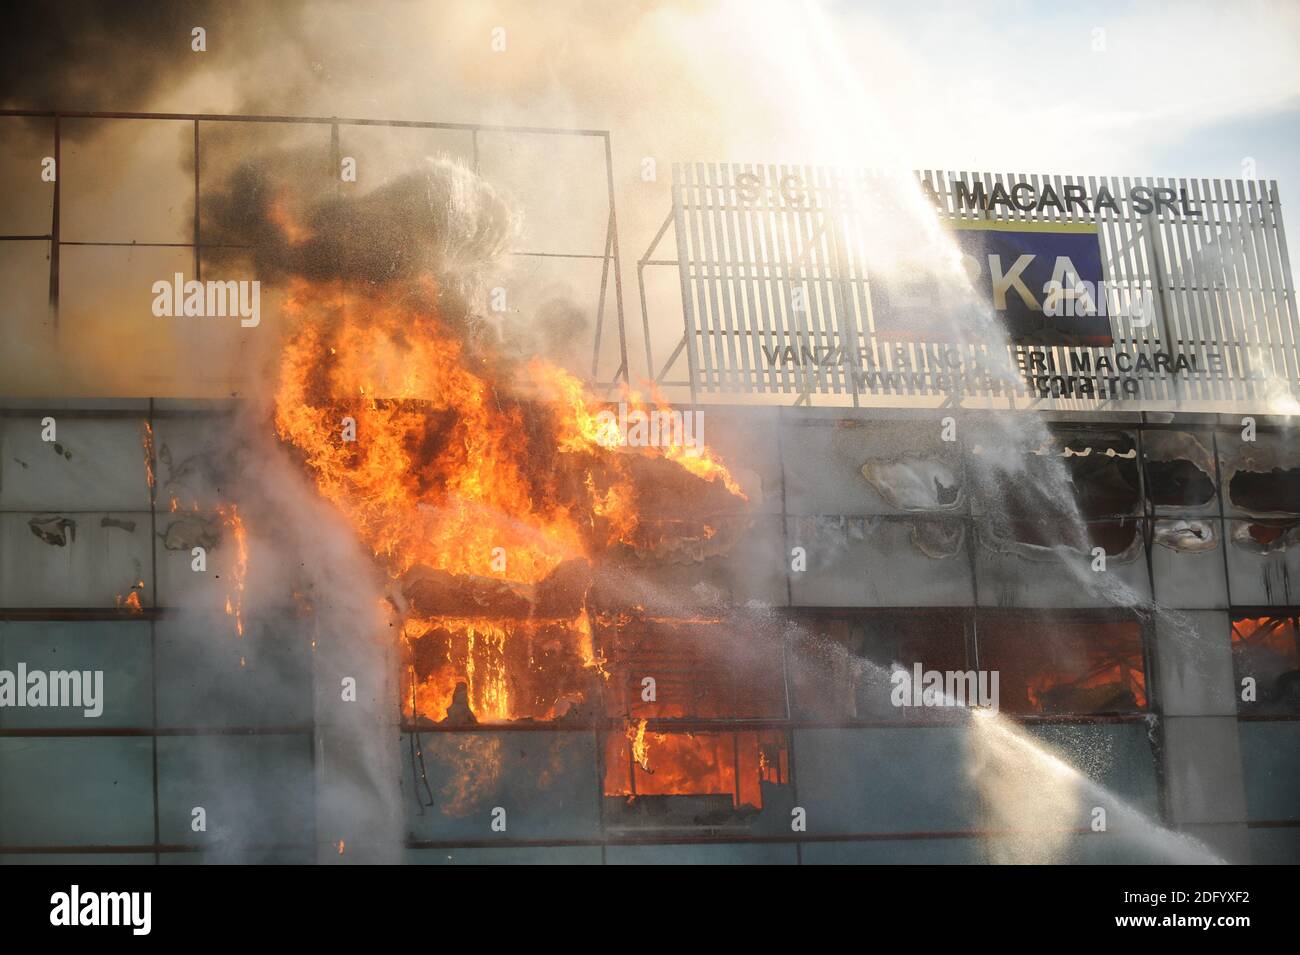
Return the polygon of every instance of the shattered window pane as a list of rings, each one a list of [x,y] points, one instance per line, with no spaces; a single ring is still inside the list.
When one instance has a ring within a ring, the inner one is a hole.
[[[891,699],[893,673],[900,668],[912,674],[918,664],[923,671],[965,671],[968,666],[964,615],[960,612],[919,610],[908,612],[865,612],[811,616],[804,619],[804,632],[794,639],[788,667],[795,707],[800,718],[829,721],[858,719],[871,720],[899,720],[943,716],[944,710],[894,706]]]
[[[1300,629],[1296,617],[1282,616],[1269,616],[1257,618],[1238,618],[1232,622],[1232,648],[1234,669],[1238,690],[1238,710],[1242,713],[1261,713],[1300,714]]]

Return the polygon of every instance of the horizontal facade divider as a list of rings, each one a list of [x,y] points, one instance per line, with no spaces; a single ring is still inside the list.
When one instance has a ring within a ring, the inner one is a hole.
[[[646,720],[648,732],[732,732],[946,728],[967,725],[963,718],[912,720],[848,720],[826,721],[775,718],[752,720],[722,719],[718,720],[615,716],[601,722],[568,723],[552,721],[422,725],[402,723],[398,733],[414,735],[438,734],[515,733],[622,732],[629,721]],[[181,736],[310,735],[317,727],[301,725],[273,726],[147,727],[0,727],[0,738],[152,737]],[[1004,718],[1021,725],[1088,725],[1141,723],[1159,714],[1153,710],[1120,714],[1022,714],[1000,713]],[[1297,715],[1258,714],[1242,715],[1239,719],[1253,721],[1297,721]]]
[[[552,127],[538,127],[426,121],[302,116],[292,115],[265,115],[115,111],[75,111],[18,109],[0,109],[0,117],[22,117],[31,118],[143,120],[205,122],[365,126],[512,133],[516,134],[575,135],[608,138],[608,130]]]
[[[114,621],[149,621],[158,619],[165,614],[162,609],[147,606],[136,612],[127,612],[114,608],[0,608],[0,622],[11,621],[50,621],[73,620]],[[21,513],[59,513],[52,511],[26,511]],[[141,512],[115,512],[118,513],[146,513],[147,509]],[[213,611],[214,615],[220,611]]]
[[[401,732],[407,734],[502,732],[623,732],[630,721],[645,719],[647,732],[682,732],[686,733],[780,731],[898,729],[941,729],[966,725],[967,721],[954,713],[954,717],[901,720],[833,720],[827,721],[771,718],[750,720],[722,719],[717,720],[640,717],[609,717],[604,722],[562,723],[541,721],[470,724],[402,724]],[[1145,710],[1131,713],[1113,714],[1014,714],[999,711],[1001,716],[1022,725],[1080,725],[1141,723],[1161,714]],[[963,707],[950,707],[954,711],[967,709]]]
[[[938,615],[946,613],[1009,614],[1079,618],[1100,622],[1132,622],[1140,617],[1139,608],[1113,607],[1061,607],[1001,606],[968,604],[947,606],[883,605],[859,606],[780,604],[767,607],[771,611],[789,616],[856,615],[889,614],[904,611],[921,615]],[[126,613],[115,608],[0,608],[0,621],[39,621],[82,620],[130,622],[199,615],[220,617],[227,616],[220,609],[165,607],[144,607],[140,612]],[[1218,516],[1214,515],[1139,515],[1091,518],[1086,522],[1096,524],[1135,521],[1163,521],[1185,519],[1275,523],[1286,523],[1296,519],[1285,517]],[[1162,609],[1178,611],[1185,609],[1213,610],[1241,617],[1266,617],[1293,616],[1300,612],[1295,606],[1229,606],[1212,608],[1181,608],[1162,605]],[[906,522],[910,517],[894,515],[845,515],[847,519],[860,520],[890,519]],[[490,618],[507,623],[523,623],[536,618],[520,617]],[[78,513],[52,509],[48,510],[26,510],[0,513]],[[829,515],[793,515],[785,515],[792,520],[825,518]],[[297,608],[287,604],[273,609],[297,616]],[[953,515],[946,519],[974,522],[970,516]],[[144,513],[95,511],[87,513]]]
[[[1153,430],[1204,433],[1215,431],[1228,432],[1240,429],[1236,422],[1247,413],[1204,411],[1152,411],[1119,408],[1071,419],[1071,412],[1055,409],[1022,409],[1015,414],[1040,416],[1049,428],[1073,431]],[[145,418],[149,416],[148,401],[163,402],[152,413],[155,419],[181,419],[193,416],[219,417],[232,415],[250,399],[208,399],[160,398],[137,396],[89,398],[84,400],[115,402],[141,402],[140,408],[42,407],[40,398],[0,399],[0,418],[30,418],[52,413],[87,419]],[[785,408],[787,422],[803,427],[832,427],[840,420],[871,422],[879,420],[929,420],[941,411],[960,420],[975,421],[994,418],[1006,413],[978,408],[864,408],[817,406],[817,417],[795,416]],[[704,408],[716,413],[742,412],[782,406],[734,404],[708,401],[704,402],[673,402],[675,408]],[[1256,422],[1256,433],[1291,433],[1295,427],[1287,417],[1250,413]],[[1175,415],[1174,422],[1139,420],[1140,415]],[[208,406],[191,408],[165,407],[166,403],[194,401]],[[591,383],[596,388],[608,388],[620,383],[621,379]],[[48,400],[57,405],[74,399],[52,396]],[[1121,420],[1108,419],[1102,415],[1131,416]],[[14,406],[13,401],[21,401],[23,406]],[[1207,417],[1221,420],[1199,420]]]
[[[1096,835],[1089,827],[1031,829],[983,829],[824,834],[750,833],[720,834],[666,833],[624,835],[612,833],[605,837],[544,839],[415,840],[405,840],[404,847],[408,850],[592,848],[607,846],[770,844],[980,839],[1048,832],[1059,834]],[[200,854],[220,849],[216,846],[171,844],[97,844],[84,846],[0,845],[0,854],[37,854],[60,855],[83,854]],[[1300,820],[1245,821],[1247,829],[1300,828]],[[310,851],[317,848],[317,844],[285,844],[241,847],[254,851]]]
[[[95,728],[65,727],[39,728],[0,727],[0,738],[50,738],[115,737],[132,738],[200,736],[273,736],[311,735],[317,730],[316,726],[293,725],[287,726],[177,727],[117,727]]]
[[[126,844],[122,845],[102,844],[93,845],[60,845],[56,846],[40,845],[26,846],[18,845],[12,846],[0,845],[0,855],[11,854],[36,854],[59,855],[82,854],[107,854],[200,853],[206,850],[203,846],[192,846],[177,844]],[[307,846],[285,848],[312,848]]]
[[[170,242],[120,241],[76,240],[61,240],[57,243],[61,246],[92,247],[158,248],[217,249],[252,249],[252,246],[240,244],[216,243]]]
[[[912,831],[895,833],[793,834],[778,833],[769,835],[751,834],[610,834],[604,837],[591,837],[544,839],[516,839],[508,838],[455,841],[451,840],[405,840],[405,849],[555,848],[690,844],[695,845],[722,844],[788,843],[946,839],[965,839],[1021,835],[1028,831],[1085,834],[1092,831],[1087,828],[1062,828],[1049,830],[980,829],[966,830]],[[90,846],[0,846],[0,854],[151,853],[201,853],[220,850],[219,846],[168,844],[135,844],[118,846],[101,844]],[[317,844],[240,845],[251,851],[305,851],[317,848]]]
[[[427,849],[584,847],[688,844],[693,845],[720,844],[805,843],[951,839],[957,840],[1020,835],[1031,832],[1046,832],[1076,834],[1092,834],[1087,826],[1029,830],[993,829],[840,833],[835,834],[783,833],[761,834],[752,833],[678,834],[664,832],[653,834],[627,834],[611,833],[603,838],[581,838],[554,840],[496,840],[486,839],[461,841],[441,840],[409,840],[406,844],[407,849]]]
[[[0,406],[0,418],[39,418],[44,415],[65,416],[72,419],[94,420],[99,419],[113,420],[128,419],[183,419],[193,417],[218,418],[231,416],[236,413],[236,407],[229,404],[219,407],[171,408],[156,408],[151,411],[147,406],[138,408],[96,408],[79,409],[52,407],[39,407],[39,398],[23,398],[23,403],[30,403],[32,407]],[[104,401],[190,401],[204,402],[210,399],[105,398]],[[67,399],[50,399],[57,402]]]

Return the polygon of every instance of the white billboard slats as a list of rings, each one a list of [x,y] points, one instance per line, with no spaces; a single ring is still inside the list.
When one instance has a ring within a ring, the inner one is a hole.
[[[1266,184],[1261,183],[1261,228],[1267,247],[1273,297],[1280,329],[1281,351],[1286,362],[1285,377],[1289,380],[1300,380],[1300,353],[1297,349],[1300,339],[1294,290],[1289,289],[1283,265],[1287,260],[1284,232],[1277,207],[1277,182],[1271,181]]]
[[[915,174],[935,203],[938,220],[966,224],[952,238],[981,283],[996,283],[988,301],[1007,324],[1022,377],[1011,387],[1017,402],[1052,400],[1060,407],[1116,406],[1234,408],[1300,389],[1300,328],[1275,183],[1212,180],[927,171]],[[674,210],[691,381],[695,392],[820,397],[870,404],[874,397],[912,396],[921,402],[1002,396],[1008,386],[983,374],[995,343],[964,341],[943,329],[902,276],[873,275],[871,218],[891,215],[881,179],[861,170],[776,165],[696,165],[674,166]],[[1105,314],[1044,309],[1051,286],[1064,271],[1096,285],[1093,301],[1105,303]],[[1132,310],[1140,305],[1151,313],[1135,323]]]

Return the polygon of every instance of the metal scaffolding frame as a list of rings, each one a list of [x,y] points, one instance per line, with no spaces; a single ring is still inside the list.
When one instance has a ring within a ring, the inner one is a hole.
[[[471,133],[475,172],[478,168],[479,133],[588,137],[602,140],[608,208],[604,248],[599,252],[546,252],[510,251],[510,256],[602,261],[600,289],[593,339],[590,383],[599,389],[608,389],[629,381],[629,374],[613,171],[611,136],[609,130],[360,118],[192,113],[0,109],[0,117],[53,119],[53,155],[55,166],[51,229],[45,234],[0,234],[0,241],[44,241],[50,243],[49,306],[57,328],[60,293],[60,249],[65,246],[164,248],[192,248],[194,279],[201,279],[201,253],[204,248],[220,247],[202,242],[200,209],[201,125],[205,123],[239,123],[325,126],[331,128],[331,146],[337,160],[340,126],[452,130]],[[193,239],[189,242],[145,242],[69,241],[61,238],[61,154],[62,121],[71,119],[179,121],[193,124],[194,168],[194,214]],[[600,351],[604,330],[611,266],[619,347],[620,365],[606,382],[600,378]]]

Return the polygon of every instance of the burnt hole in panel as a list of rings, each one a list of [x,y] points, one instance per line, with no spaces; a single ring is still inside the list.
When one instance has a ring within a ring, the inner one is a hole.
[[[938,429],[918,428],[916,422],[841,420],[809,421],[793,427],[791,434],[793,453],[787,461],[789,485],[796,499],[827,513],[859,513],[865,506],[872,513],[953,511],[965,506],[960,453],[955,443],[941,441]]]
[[[1203,506],[1213,499],[1215,485],[1206,473],[1189,460],[1151,462],[1147,465],[1150,484],[1150,496],[1153,504],[1161,506]]]
[[[1215,528],[1215,522],[1208,520],[1180,520],[1159,520],[1154,523],[1153,539],[1156,544],[1181,553],[1197,553],[1217,549],[1218,535]]]
[[[76,530],[76,521],[60,516],[34,517],[28,521],[28,525],[33,534],[47,544],[62,547],[75,540]]]
[[[1257,513],[1300,513],[1300,468],[1273,468],[1265,471],[1238,470],[1232,477],[1228,486],[1228,492],[1233,504],[1245,510]]]
[[[1197,436],[1186,432],[1152,430],[1144,433],[1147,476],[1147,495],[1155,507],[1171,507],[1198,508],[1212,503],[1216,492],[1214,458],[1206,444]]]
[[[1136,514],[1140,506],[1140,482],[1137,461],[1136,439],[1132,434],[1121,432],[1059,432],[1054,437],[1065,466],[1078,508],[1085,519],[1089,518]]]
[[[1065,538],[1058,523],[1045,519],[1012,521],[997,525],[985,525],[984,531],[987,535],[987,542],[995,551],[1011,554],[1031,560],[1057,561],[1065,549],[1087,554],[1094,547],[1103,547],[1109,559],[1122,563],[1135,559],[1141,551],[1143,543],[1140,519],[1127,518],[1118,520],[1089,522],[1078,537]]]
[[[1239,521],[1233,522],[1232,544],[1248,552],[1260,555],[1279,553],[1300,544],[1300,521],[1288,521],[1267,520],[1253,522]]]
[[[861,474],[890,505],[901,510],[947,510],[960,504],[962,493],[959,474],[954,463],[937,456],[913,454],[883,459],[869,460],[860,467]]]
[[[1142,510],[1136,438],[1131,432],[1058,431],[1036,446],[1005,452],[976,445],[970,458],[983,508],[1007,534],[994,534],[1045,546],[1062,543],[1079,544],[1065,539],[1066,529],[1077,523],[1077,519],[1135,516]]]
[[[1255,441],[1241,441],[1232,436],[1221,439],[1220,448],[1224,461],[1225,505],[1237,511],[1259,516],[1300,514],[1300,446],[1289,433],[1260,433]]]

